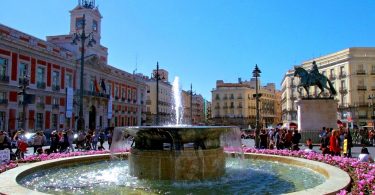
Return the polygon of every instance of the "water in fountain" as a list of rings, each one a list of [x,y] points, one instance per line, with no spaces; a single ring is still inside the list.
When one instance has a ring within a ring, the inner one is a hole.
[[[174,80],[172,85],[173,99],[173,103],[172,109],[173,109],[175,113],[175,117],[174,121],[175,123],[176,124],[173,124],[178,126],[182,124],[183,114],[183,108],[181,96],[181,90],[179,84],[179,77],[176,76]]]

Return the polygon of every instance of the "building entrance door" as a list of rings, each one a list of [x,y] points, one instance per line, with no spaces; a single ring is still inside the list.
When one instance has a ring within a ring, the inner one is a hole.
[[[89,112],[89,129],[94,130],[96,127],[96,110],[95,106],[91,106]]]

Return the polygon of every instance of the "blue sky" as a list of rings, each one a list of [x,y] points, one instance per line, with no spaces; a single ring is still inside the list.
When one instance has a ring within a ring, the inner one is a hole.
[[[227,82],[237,82],[238,77],[248,80],[256,63],[262,71],[261,78],[263,83],[274,82],[279,89],[283,74],[294,65],[306,60],[350,47],[375,47],[375,2],[371,0],[350,1],[340,0],[316,0],[312,1],[280,0],[257,1],[247,0],[159,0],[155,1],[137,0],[95,0],[102,15],[102,36],[101,43],[109,49],[109,64],[130,72],[137,68],[137,72],[149,75],[159,61],[160,67],[169,70],[171,82],[174,76],[179,76],[184,89],[189,89],[191,82],[196,93],[200,93],[207,99],[211,99],[211,91],[215,86],[216,80],[223,80]],[[43,39],[49,35],[67,34],[69,30],[69,11],[77,5],[77,0],[1,0],[0,23],[14,28]]]

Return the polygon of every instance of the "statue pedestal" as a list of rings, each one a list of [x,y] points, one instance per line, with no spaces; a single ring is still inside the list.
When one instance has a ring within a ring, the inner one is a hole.
[[[337,111],[338,101],[333,99],[303,99],[295,101],[298,108],[298,129],[301,133],[306,132],[315,132],[315,131],[319,133],[322,127],[333,128],[337,128]]]

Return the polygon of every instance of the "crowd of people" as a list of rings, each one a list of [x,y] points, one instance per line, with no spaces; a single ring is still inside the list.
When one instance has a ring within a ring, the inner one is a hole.
[[[111,148],[113,129],[103,130],[90,130],[75,132],[70,129],[66,130],[56,130],[47,135],[42,131],[38,131],[30,136],[22,130],[15,132],[13,136],[9,135],[4,131],[0,131],[0,150],[9,149],[11,152],[11,159],[20,159],[25,157],[28,147],[33,147],[33,154],[52,153],[60,153],[69,152],[77,150],[105,150],[103,142],[108,141],[109,149]],[[353,146],[353,138],[350,130],[342,127],[338,129],[327,128],[323,127],[319,135],[320,141],[320,145],[319,149],[323,155],[340,155],[348,157],[352,157],[351,150]],[[300,150],[300,142],[302,137],[298,130],[275,129],[261,129],[259,136],[259,143],[258,148],[263,149],[279,149]],[[367,148],[363,148],[360,156],[362,161],[373,161],[368,151]],[[305,152],[318,152],[313,149],[313,143],[311,139],[307,139]],[[369,142],[370,141],[374,143],[375,132],[370,132]]]
[[[14,159],[22,159],[27,151],[28,147],[33,147],[33,154],[54,153],[64,153],[73,151],[78,150],[82,151],[85,150],[105,150],[104,143],[106,140],[111,148],[112,138],[112,130],[110,129],[106,132],[103,130],[91,130],[83,131],[75,133],[72,129],[64,130],[54,130],[48,135],[42,131],[38,131],[35,133],[27,133],[22,129],[14,133],[14,135],[10,135],[4,131],[0,131],[0,150],[6,149],[10,150],[11,158]],[[50,147],[43,147],[48,146]]]
[[[319,149],[323,155],[342,156],[348,157],[352,157],[352,153],[351,150],[353,146],[353,139],[352,134],[349,129],[342,127],[336,129],[323,127],[319,135],[320,140],[319,145]],[[259,144],[258,148],[263,149],[279,149],[300,150],[300,142],[302,137],[298,130],[293,130],[281,129],[275,128],[277,129],[261,129],[259,136]],[[359,161],[373,162],[373,159],[369,153],[367,148],[363,147],[359,156]],[[305,152],[319,152],[314,149],[313,142],[311,138],[307,138],[305,145]],[[375,131],[369,131],[369,142],[375,144],[375,140],[372,139],[375,137]]]

